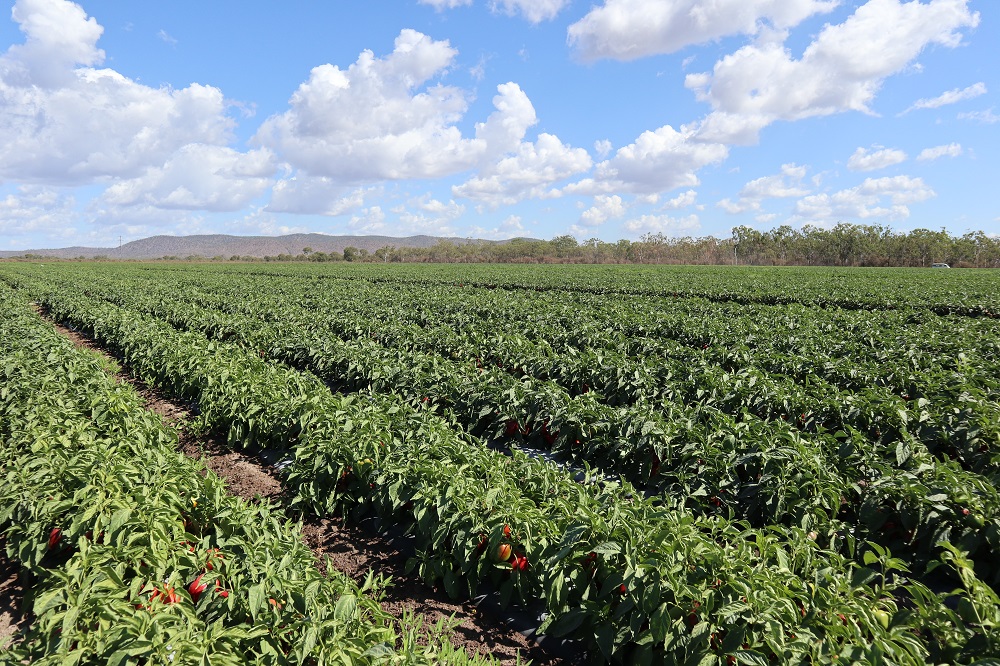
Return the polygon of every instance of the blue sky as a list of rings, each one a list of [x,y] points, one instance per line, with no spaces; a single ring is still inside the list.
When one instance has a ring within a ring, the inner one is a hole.
[[[993,194],[1000,165],[998,3],[979,0],[418,0],[345,3],[243,1],[144,3],[17,0],[0,27],[0,249],[111,244],[157,234],[234,233],[424,234],[502,238],[514,236],[636,239],[647,233],[728,237],[733,226],[830,226],[842,222],[886,225],[900,231],[921,228],[1000,233],[1000,204]]]

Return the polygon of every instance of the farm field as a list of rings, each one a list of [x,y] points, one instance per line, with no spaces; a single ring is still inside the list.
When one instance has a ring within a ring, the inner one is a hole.
[[[408,531],[415,545],[414,571],[458,599],[496,588],[503,603],[544,610],[539,632],[580,641],[595,664],[767,664],[773,663],[988,664],[1000,654],[1000,274],[965,270],[411,265],[2,263],[0,269],[3,337],[0,343],[0,446],[5,486],[0,495],[0,524],[11,558],[43,575],[27,649],[32,659],[80,648],[127,663],[123,642],[139,635],[162,651],[168,640],[192,652],[209,638],[270,663],[347,654],[359,663],[393,663],[391,623],[361,601],[366,595],[344,579],[313,576],[291,533],[262,508],[231,507],[223,488],[170,457],[171,436],[106,381],[95,360],[78,358],[38,313],[93,338],[139,377],[194,408],[197,428],[224,437],[232,447],[278,448],[289,460],[283,481],[296,511],[309,515],[339,515]],[[226,601],[188,596],[166,624],[149,623],[150,576],[170,580],[220,551],[234,570],[207,576],[227,591]],[[463,660],[436,643],[407,663]],[[138,487],[166,475],[184,481],[138,498]],[[190,541],[196,557],[168,554],[162,541]],[[119,635],[85,628],[113,620],[130,628]],[[79,492],[107,492],[81,513]],[[203,623],[181,637],[182,618]]]

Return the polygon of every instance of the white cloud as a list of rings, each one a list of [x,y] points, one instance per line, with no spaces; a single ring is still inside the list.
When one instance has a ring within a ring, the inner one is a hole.
[[[117,182],[106,190],[103,196],[106,204],[120,206],[149,205],[167,209],[230,211],[242,209],[252,200],[262,195],[272,183],[275,166],[272,153],[265,149],[241,153],[229,148],[202,144],[189,144],[170,157],[162,167],[152,167],[139,177]]]
[[[896,149],[890,149],[875,145],[870,150],[862,147],[857,148],[848,161],[847,168],[853,171],[874,171],[905,162],[908,156],[904,151]]]
[[[676,218],[665,215],[644,215],[626,221],[623,226],[625,230],[633,234],[648,233],[662,233],[669,236],[676,236],[684,232],[689,232],[700,228],[700,221],[697,215],[693,214],[680,218]]]
[[[594,197],[594,206],[586,210],[580,215],[580,223],[586,227],[596,227],[601,225],[610,219],[624,216],[626,208],[621,197],[617,195],[598,195]]]
[[[372,206],[363,210],[358,214],[353,216],[348,223],[348,228],[355,233],[364,234],[382,233],[386,230],[385,215],[380,206]]]
[[[252,235],[277,236],[298,233],[306,233],[311,231],[308,227],[281,224],[276,216],[262,209],[256,208],[240,219],[231,221],[226,224],[226,230],[230,233],[242,235]],[[298,252],[300,248],[289,249],[287,253],[294,254]]]
[[[75,202],[73,198],[48,187],[36,186],[19,186],[17,194],[9,194],[0,200],[0,231],[5,237],[39,232],[56,237],[72,226],[72,221],[75,214]]]
[[[594,145],[595,151],[599,157],[603,159],[611,152],[613,145],[609,140],[604,139],[595,141]]]
[[[727,213],[732,215],[741,214],[750,210],[760,210],[760,201],[737,201],[735,202],[728,198],[725,198],[716,203],[717,207],[721,208]]]
[[[656,130],[643,132],[633,143],[619,149],[613,157],[598,164],[594,178],[585,179],[564,188],[564,192],[578,194],[593,194],[617,192],[627,192],[639,194],[654,194],[681,187],[693,187],[699,184],[697,171],[707,165],[721,162],[728,156],[728,148],[722,144],[700,142],[693,139],[693,132],[685,127],[679,131],[668,125]]]
[[[501,11],[509,15],[520,14],[531,23],[537,23],[554,18],[563,8],[569,4],[569,0],[492,0],[489,5],[496,11]]]
[[[316,67],[291,98],[289,111],[265,120],[254,140],[260,145],[270,147],[296,168],[304,170],[310,175],[327,177],[340,184],[357,184],[387,180],[443,177],[475,167],[516,148],[528,128],[537,121],[531,102],[514,82],[498,86],[499,94],[493,99],[496,110],[485,122],[476,124],[475,138],[465,138],[456,125],[467,109],[466,94],[457,88],[428,82],[449,69],[457,53],[446,41],[436,41],[414,30],[402,30],[390,55],[379,59],[367,50],[346,71],[329,64]]]
[[[755,35],[763,29],[765,22],[778,29],[791,28],[813,14],[831,11],[838,5],[838,0],[716,0],[712,2],[700,2],[696,0],[605,0],[603,5],[595,8],[568,29],[568,39],[585,61],[606,58],[630,60],[650,55],[676,52],[690,45],[706,43],[728,35],[740,34]]]
[[[956,47],[961,41],[960,29],[978,26],[979,14],[968,10],[968,0],[932,0],[926,3],[895,0],[868,0],[841,24],[827,25],[797,60],[785,45],[778,40],[768,39],[746,46],[717,62],[712,73],[689,74],[684,84],[701,100],[711,104],[714,112],[699,125],[699,137],[705,140],[746,143],[755,141],[760,129],[777,120],[796,120],[853,110],[871,114],[870,105],[885,78],[904,69],[930,44]]]
[[[966,100],[972,99],[987,93],[986,85],[982,82],[977,83],[964,89],[954,89],[946,92],[934,98],[918,100],[910,107],[901,113],[900,116],[913,110],[922,109],[932,109]]]
[[[564,7],[568,5],[570,0],[490,0],[489,5],[492,11],[504,13],[511,16],[519,14],[532,23],[536,23],[554,18]],[[419,4],[429,5],[440,11],[447,9],[451,9],[472,4],[472,0],[418,0]]]
[[[961,145],[956,143],[948,144],[925,149],[915,158],[919,161],[930,161],[938,159],[942,157],[957,157],[963,155],[963,149]]]
[[[552,189],[553,184],[588,170],[592,165],[592,160],[586,150],[573,148],[564,144],[554,135],[542,133],[534,143],[522,142],[514,154],[501,159],[495,165],[484,167],[478,175],[452,188],[453,195],[487,203],[492,206],[507,205],[529,198],[543,199],[561,196],[560,191]]]
[[[461,217],[466,209],[464,205],[459,204],[452,200],[446,203],[433,198],[428,194],[423,196],[409,201],[408,206],[417,210],[411,210],[405,207],[397,211],[402,229],[408,232],[452,235],[455,230],[452,223]]]
[[[440,11],[447,9],[451,9],[472,4],[472,0],[417,0],[421,4],[429,5]]]
[[[220,90],[196,84],[180,90],[146,87],[112,70],[89,67],[101,63],[105,55],[95,44],[103,29],[76,4],[59,0],[18,0],[12,14],[26,36],[25,44],[12,46],[0,58],[0,180],[73,185],[117,177],[138,177],[149,166],[158,166],[188,143],[227,144],[235,122],[226,115],[227,106]]]
[[[17,86],[39,86],[45,88],[58,88],[73,84],[75,66],[97,65],[103,62],[106,53],[95,46],[104,29],[78,5],[72,2],[43,0],[17,0],[10,14],[25,36],[25,44],[11,46],[0,60],[0,74],[6,84]]]
[[[166,209],[142,203],[131,206],[108,205],[103,197],[97,197],[88,204],[87,218],[94,228],[87,234],[94,239],[116,238],[120,235],[127,239],[139,238],[157,234],[179,235],[213,232],[204,226],[204,216],[194,211],[174,209]]]
[[[1000,121],[1000,116],[995,114],[993,108],[981,111],[960,113],[957,117],[961,120],[969,120],[983,124],[994,124]]]
[[[327,177],[298,174],[280,180],[273,185],[271,199],[266,207],[266,211],[276,213],[315,214],[330,216],[337,216],[355,212],[363,207],[367,199],[382,189],[378,187],[346,187]]]
[[[661,210],[677,210],[694,205],[697,199],[697,192],[694,190],[689,190],[664,203]]]
[[[469,228],[469,235],[473,237],[494,240],[510,239],[521,236],[525,230],[520,216],[516,215],[510,215],[501,222],[498,226],[491,229],[476,226]]]
[[[165,30],[161,29],[157,35],[163,42],[169,45],[174,46],[178,43],[177,39],[173,37],[168,33]]]
[[[909,204],[921,202],[936,196],[935,192],[920,179],[907,176],[896,176],[874,179],[868,178],[859,186],[829,194],[819,194],[806,197],[797,202],[795,209],[796,215],[807,220],[822,221],[880,218],[892,220],[906,219],[910,216]]]
[[[715,204],[729,214],[739,214],[749,211],[761,211],[761,203],[764,199],[800,197],[808,194],[809,190],[803,187],[801,182],[807,174],[807,168],[793,163],[783,164],[779,174],[761,177],[747,182],[739,193],[739,200],[734,202],[727,198]]]
[[[807,167],[789,163],[782,165],[780,174],[762,177],[749,181],[741,190],[740,197],[747,199],[784,198],[802,196],[808,193],[800,184],[807,172]]]

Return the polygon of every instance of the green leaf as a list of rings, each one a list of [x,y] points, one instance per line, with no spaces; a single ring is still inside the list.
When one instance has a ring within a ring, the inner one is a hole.
[[[739,650],[733,653],[733,655],[736,659],[738,664],[748,664],[752,666],[769,666],[769,661],[765,656],[757,652],[752,651]]]
[[[595,641],[601,653],[607,661],[611,662],[614,650],[614,628],[609,624],[602,624],[596,628],[594,635]]]
[[[337,601],[334,614],[337,619],[345,622],[350,620],[354,617],[357,606],[357,599],[355,595],[351,594],[346,594]]]
[[[252,618],[256,621],[257,615],[260,611],[265,609],[266,595],[264,588],[261,584],[254,584],[249,589],[249,607]]]
[[[576,631],[581,625],[586,618],[588,613],[582,608],[576,608],[559,615],[552,620],[548,629],[547,634],[557,638],[569,635]]]
[[[593,552],[603,555],[615,555],[622,552],[621,546],[615,542],[605,542],[595,547]]]

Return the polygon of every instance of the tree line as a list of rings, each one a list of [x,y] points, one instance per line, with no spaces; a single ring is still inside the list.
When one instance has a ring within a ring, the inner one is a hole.
[[[830,229],[807,225],[798,230],[786,225],[762,232],[747,226],[734,227],[729,238],[705,237],[672,237],[659,233],[648,233],[636,241],[624,240],[608,242],[595,238],[580,241],[571,235],[562,235],[549,240],[517,238],[501,242],[476,241],[458,242],[441,240],[431,247],[398,247],[387,245],[372,252],[362,248],[347,247],[341,252],[318,252],[306,246],[300,253],[260,257],[233,255],[229,257],[167,256],[159,260],[194,261],[262,261],[484,263],[564,263],[742,265],[928,267],[935,263],[946,263],[954,267],[1000,267],[1000,237],[977,231],[954,237],[945,230],[914,229],[908,232],[897,232],[886,226],[840,223]],[[24,255],[21,259],[52,259],[36,255]],[[115,260],[108,256],[96,260]]]
[[[886,226],[839,223],[830,229],[807,225],[798,230],[786,225],[767,231],[759,231],[746,226],[735,227],[730,238],[702,237],[670,237],[660,233],[648,233],[636,241],[622,240],[607,242],[594,238],[580,242],[572,235],[564,235],[548,240],[518,238],[502,243],[475,242],[457,243],[443,240],[428,248],[384,246],[373,253],[349,246],[343,253],[314,253],[307,247],[301,255],[265,258],[269,260],[468,263],[580,263],[744,265],[928,267],[937,262],[957,267],[1000,267],[1000,238],[978,231],[954,237],[945,230],[916,229],[908,232],[897,232]]]

